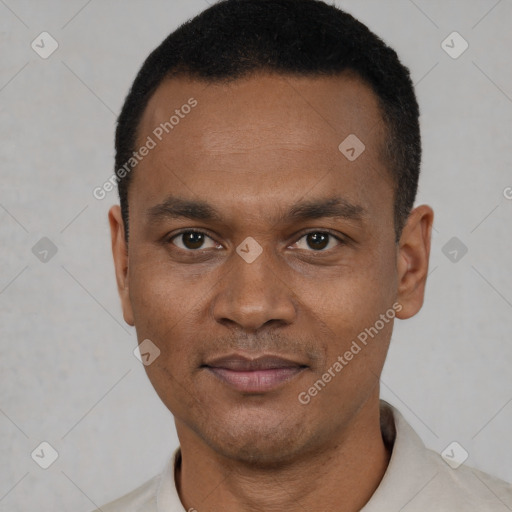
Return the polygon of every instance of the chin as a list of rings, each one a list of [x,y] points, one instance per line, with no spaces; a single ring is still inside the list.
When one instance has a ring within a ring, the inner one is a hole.
[[[220,455],[239,463],[244,463],[253,468],[267,469],[285,466],[294,461],[306,450],[310,440],[303,421],[295,422],[285,417],[271,418],[266,423],[264,418],[260,417],[251,421],[250,417],[241,420],[239,415],[229,421],[220,421],[217,417],[214,423],[211,419],[206,426],[198,433],[211,448]]]
[[[260,438],[254,438],[249,441],[245,439],[236,439],[234,443],[227,445],[220,440],[215,444],[214,448],[219,454],[240,464],[244,464],[254,469],[268,470],[283,467],[293,463],[296,459],[301,450],[294,442],[293,446],[289,441],[285,442],[272,442],[264,441]]]

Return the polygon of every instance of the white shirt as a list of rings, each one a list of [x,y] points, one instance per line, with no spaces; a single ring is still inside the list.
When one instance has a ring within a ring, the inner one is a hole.
[[[381,483],[361,512],[512,512],[512,485],[464,465],[454,469],[434,451],[427,449],[419,437],[396,409],[385,402],[381,400],[381,426],[383,437],[386,443],[393,446],[390,461]],[[164,471],[125,496],[102,507],[101,512],[186,512],[181,502],[175,486],[174,475],[175,464],[181,455],[178,447],[168,462]],[[450,451],[447,455],[451,456],[454,452]]]

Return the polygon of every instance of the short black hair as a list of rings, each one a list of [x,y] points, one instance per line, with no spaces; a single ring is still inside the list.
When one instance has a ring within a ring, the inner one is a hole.
[[[394,185],[394,221],[397,242],[413,206],[417,191],[421,158],[421,141],[419,123],[419,109],[409,71],[400,61],[396,53],[364,25],[349,14],[321,0],[220,0],[170,34],[147,58],[139,71],[127,96],[117,122],[115,166],[118,171],[130,160],[136,147],[138,127],[149,100],[159,86],[166,78],[183,76],[209,83],[235,80],[259,72],[265,72],[308,77],[334,76],[351,71],[361,78],[376,94],[387,131],[384,151]],[[132,173],[116,173],[122,214],[125,227],[125,235],[128,240],[128,187]]]

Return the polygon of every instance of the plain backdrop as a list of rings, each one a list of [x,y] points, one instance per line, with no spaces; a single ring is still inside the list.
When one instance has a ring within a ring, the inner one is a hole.
[[[33,510],[86,512],[131,490],[160,471],[177,443],[172,416],[157,397],[133,351],[137,343],[134,330],[123,323],[114,277],[107,220],[107,209],[118,200],[114,191],[101,202],[91,194],[113,171],[113,138],[116,118],[132,80],[147,54],[180,24],[208,6],[206,0],[67,0],[0,0],[0,170],[0,347],[0,511],[19,512]],[[424,153],[418,203],[429,203],[437,213],[425,305],[414,319],[396,322],[390,352],[382,378],[382,397],[399,408],[428,446],[439,452],[455,440],[470,454],[466,463],[512,481],[512,282],[511,253],[512,188],[512,64],[511,0],[350,0],[337,2],[393,46],[412,73],[421,109]],[[60,456],[46,471],[34,462],[30,454],[45,440]],[[46,30],[60,46],[48,59],[41,58],[30,45]],[[470,46],[462,55],[453,59],[440,44],[456,30]],[[36,257],[32,248],[46,236],[58,251],[45,262]],[[453,243],[457,244],[457,261],[453,261]]]

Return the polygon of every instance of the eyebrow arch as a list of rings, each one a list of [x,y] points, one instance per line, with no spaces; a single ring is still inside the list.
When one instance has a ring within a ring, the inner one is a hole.
[[[353,204],[346,200],[340,197],[330,197],[332,198],[310,200],[301,202],[294,205],[285,216],[285,219],[302,220],[325,218],[338,218],[358,221],[362,221],[367,212],[362,206]]]
[[[170,196],[161,203],[152,207],[147,210],[147,217],[151,223],[155,223],[161,220],[168,218],[178,219],[179,218],[187,218],[193,220],[220,220],[221,218],[215,209],[205,201],[195,200],[188,200],[173,196]]]
[[[299,202],[291,207],[284,215],[273,219],[274,222],[295,221],[324,218],[339,218],[361,222],[366,215],[366,211],[362,206],[353,204],[340,197],[325,198]],[[148,209],[146,213],[150,223],[156,223],[162,220],[170,218],[174,219],[183,218],[194,220],[212,220],[221,221],[222,217],[215,208],[205,201],[184,199],[174,196],[168,196],[163,202]]]

